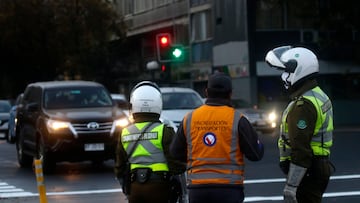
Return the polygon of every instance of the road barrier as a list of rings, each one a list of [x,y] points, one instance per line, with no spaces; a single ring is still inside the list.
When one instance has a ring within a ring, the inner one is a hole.
[[[34,160],[35,166],[35,171],[37,183],[38,188],[39,196],[40,203],[47,203],[46,192],[46,188],[45,188],[43,172],[42,167],[42,160],[40,159],[36,159]]]

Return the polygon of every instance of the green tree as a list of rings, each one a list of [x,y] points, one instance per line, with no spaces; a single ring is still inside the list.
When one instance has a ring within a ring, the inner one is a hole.
[[[0,66],[2,71],[0,93],[3,96],[9,94],[13,97],[21,91],[29,82],[45,80],[53,80],[61,76],[65,76],[73,79],[80,75],[82,79],[96,80],[99,75],[99,71],[104,72],[102,69],[109,69],[108,56],[109,56],[108,45],[112,39],[123,39],[125,36],[126,28],[121,18],[117,13],[112,4],[105,0],[0,0]]]

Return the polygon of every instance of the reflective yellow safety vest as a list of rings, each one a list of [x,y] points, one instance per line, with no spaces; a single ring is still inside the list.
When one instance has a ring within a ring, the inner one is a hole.
[[[162,143],[164,124],[160,123],[155,123],[143,122],[141,123],[136,123],[127,127],[122,130],[121,138],[122,144],[127,153],[129,157],[129,161],[131,164],[131,170],[138,168],[149,168],[153,171],[169,171],[166,158],[163,151]],[[135,142],[136,143],[135,149],[131,155],[129,155],[130,151],[134,146]],[[142,132],[146,126],[151,125],[146,131],[147,132]],[[137,143],[136,142],[141,135],[141,133],[144,133],[140,139]]]
[[[333,122],[333,113],[332,104],[328,96],[318,87],[316,87],[304,93],[301,98],[304,98],[312,102],[316,109],[317,113],[317,118],[313,135],[312,139],[310,144],[314,155],[319,156],[330,156],[330,148],[333,144],[332,140]],[[278,140],[278,144],[280,155],[280,161],[290,160],[291,148],[289,141],[288,130],[288,126],[286,122],[286,118],[289,112],[295,104],[297,100],[296,100],[289,103],[282,116],[282,123],[280,127],[280,136]]]
[[[243,155],[240,149],[238,127],[238,122],[242,115],[239,111],[227,106],[214,106],[204,105],[189,113],[184,117],[183,126],[187,142],[188,159],[187,166],[187,180],[189,184],[243,184],[244,178],[244,164]]]

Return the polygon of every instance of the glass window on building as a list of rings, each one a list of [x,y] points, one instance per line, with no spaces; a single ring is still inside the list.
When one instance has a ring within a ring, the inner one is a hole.
[[[284,27],[283,22],[283,12],[281,0],[276,2],[274,1],[269,1],[259,0],[261,1],[257,1],[256,16],[256,27],[258,30],[267,29],[280,29]]]
[[[198,6],[206,3],[210,3],[210,0],[190,0],[190,4],[193,8],[193,6]]]
[[[265,0],[257,1],[257,5],[256,14],[257,18],[256,23],[257,29],[312,29],[316,27],[319,23],[319,6],[318,1],[287,1],[275,0],[271,1]]]
[[[210,10],[206,10],[206,11],[195,13],[192,15],[191,22],[191,31],[192,53],[192,62],[196,63],[209,61],[211,60],[212,50],[211,40],[213,35],[212,30],[211,22],[212,22],[211,18],[211,14]]]
[[[151,0],[134,0],[134,13],[138,13],[146,11],[153,9],[153,1]]]
[[[177,0],[153,0],[154,1],[154,5],[155,9],[157,7],[165,6],[164,5],[172,3],[176,1]]]
[[[212,45],[211,40],[207,40],[209,41],[205,41],[197,43],[193,43],[192,46],[192,62],[195,63],[203,62],[207,62],[211,60],[212,52]]]
[[[208,40],[212,37],[211,14],[211,13],[208,9],[207,11],[199,12],[192,15],[191,22],[191,41],[194,42]]]
[[[129,15],[133,13],[133,0],[122,0],[124,1],[117,2],[117,4],[121,3],[120,8],[121,6],[121,11],[122,15],[127,16],[125,15]]]

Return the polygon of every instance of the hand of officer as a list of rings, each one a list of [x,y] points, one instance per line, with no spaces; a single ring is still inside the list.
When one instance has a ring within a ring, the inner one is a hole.
[[[297,187],[291,186],[287,184],[286,184],[283,191],[284,201],[286,203],[297,203],[296,195],[297,189]]]

